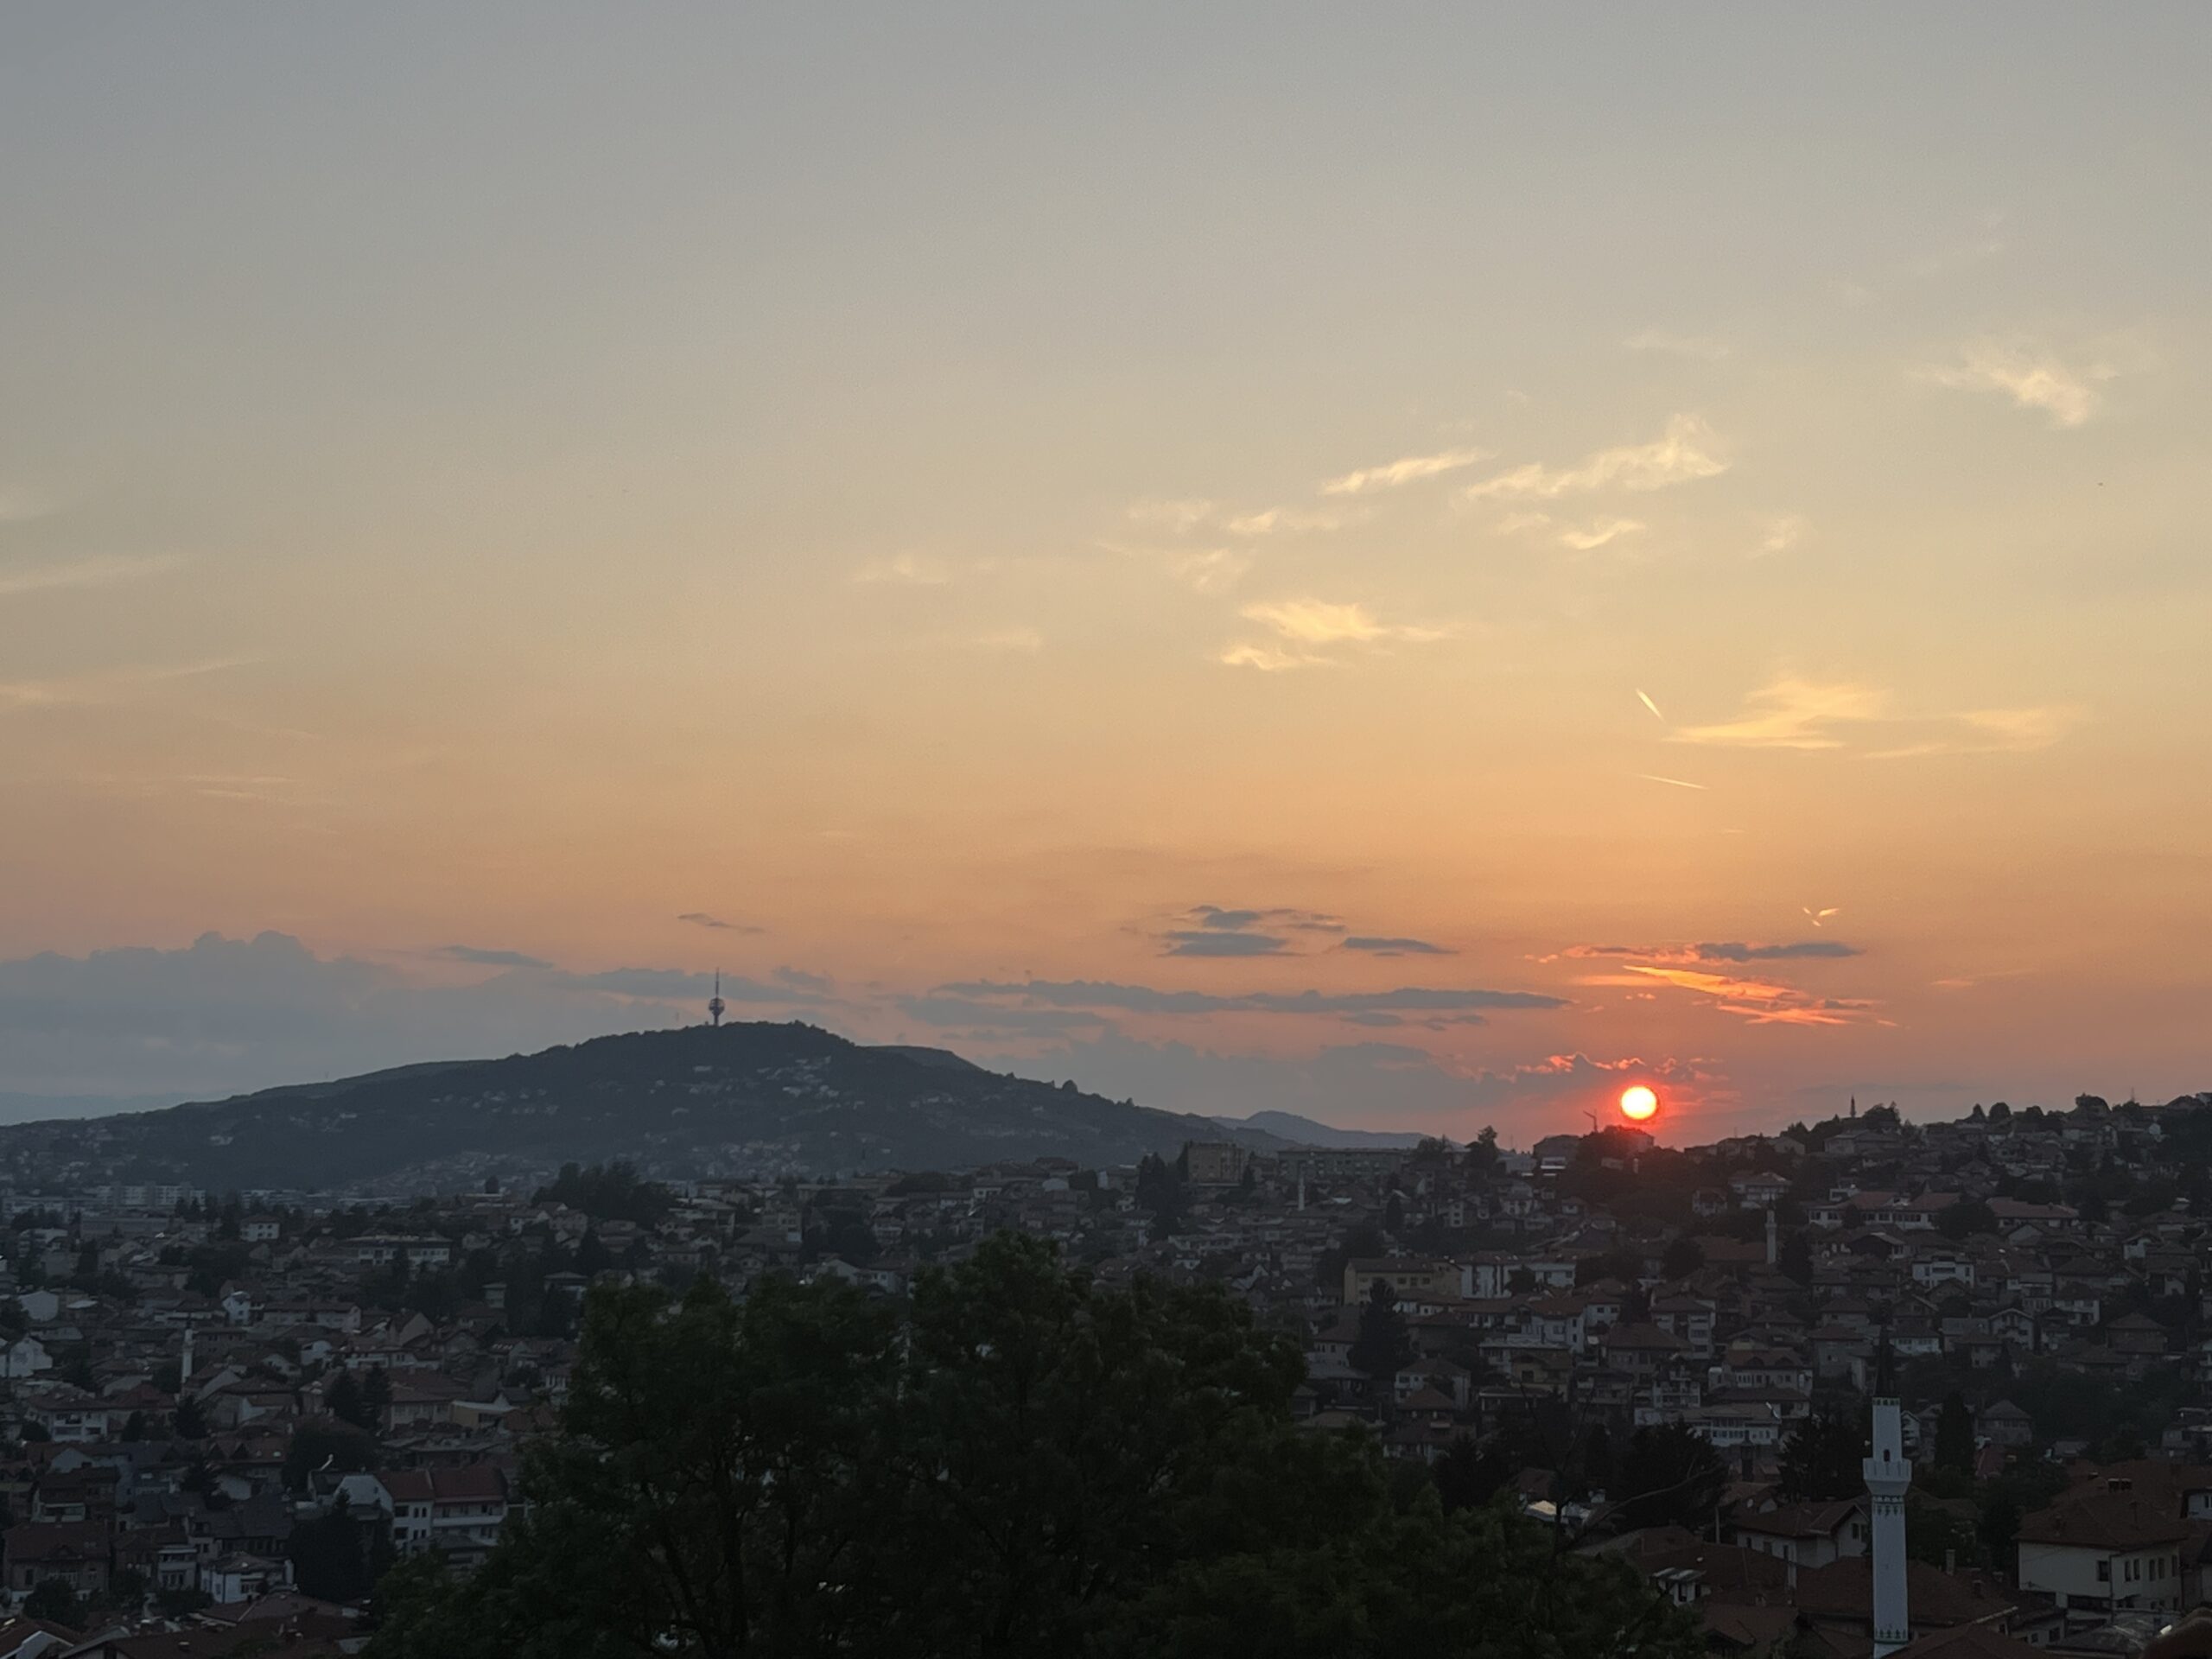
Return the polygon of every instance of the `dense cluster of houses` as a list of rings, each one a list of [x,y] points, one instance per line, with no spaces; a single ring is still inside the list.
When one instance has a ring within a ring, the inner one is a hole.
[[[1363,1425],[1395,1456],[1433,1465],[1546,1396],[1616,1432],[1685,1425],[1722,1455],[1732,1480],[1710,1525],[1624,1529],[1600,1491],[1565,1497],[1543,1469],[1520,1480],[1529,1510],[1630,1561],[1702,1620],[1716,1652],[1864,1655],[1869,1652],[1866,1499],[1786,1503],[1777,1483],[1785,1440],[1823,1401],[1863,1395],[1878,1363],[1973,1379],[1974,1474],[2035,1463],[2056,1497],[2020,1519],[2012,1555],[1986,1570],[1914,1563],[1913,1628],[2050,1652],[2121,1652],[2130,1621],[2147,1628],[2212,1594],[2212,1414],[2187,1401],[2133,1460],[2036,1421],[2005,1384],[2038,1368],[2122,1388],[2152,1373],[2212,1378],[2212,1297],[2172,1110],[2097,1106],[1911,1127],[1887,1111],[1675,1154],[1637,1130],[1551,1138],[1526,1151],[1452,1147],[1255,1149],[1224,1140],[1147,1168],[1083,1169],[1054,1159],[960,1172],[669,1184],[644,1214],[486,1191],[363,1211],[278,1192],[211,1197],[156,1186],[0,1194],[0,1497],[7,1506],[0,1586],[29,1620],[13,1652],[156,1654],[156,1637],[308,1654],[358,1648],[360,1577],[328,1561],[334,1516],[359,1544],[363,1572],[429,1550],[465,1571],[493,1547],[511,1510],[519,1445],[555,1421],[568,1384],[577,1308],[594,1280],[828,1276],[897,1298],[915,1272],[1006,1228],[1045,1236],[1109,1284],[1144,1273],[1221,1283],[1305,1342],[1309,1370],[1299,1407],[1313,1428]],[[2063,1202],[2084,1170],[2123,1171],[2143,1201],[2116,1207]],[[1930,1456],[1941,1402],[1906,1399],[1906,1446]],[[1380,1300],[1396,1338],[1384,1366],[1362,1333]]]

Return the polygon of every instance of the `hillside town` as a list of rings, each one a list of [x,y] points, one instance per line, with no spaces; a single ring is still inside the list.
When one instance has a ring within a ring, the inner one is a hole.
[[[0,1193],[0,1479],[7,1604],[0,1657],[358,1652],[374,1621],[377,1581],[397,1564],[432,1554],[464,1573],[489,1552],[516,1503],[522,1447],[560,1421],[586,1296],[595,1284],[836,1279],[887,1300],[1002,1230],[1043,1237],[1107,1286],[1147,1276],[1224,1286],[1306,1358],[1297,1409],[1311,1431],[1375,1435],[1410,1483],[1432,1483],[1447,1506],[1504,1502],[1556,1529],[1561,1548],[1619,1556],[1700,1622],[1712,1653],[1796,1659],[1891,1653],[2139,1655],[2212,1592],[2211,1101],[2191,1096],[2160,1107],[2085,1098],[2060,1111],[1994,1105],[1954,1122],[1910,1124],[1891,1106],[1681,1151],[1630,1127],[1537,1141],[1257,1150],[1224,1139],[1116,1169],[1048,1160],[961,1171],[652,1183],[624,1166],[566,1167],[532,1185],[339,1206],[303,1193],[132,1185]],[[1904,1629],[1879,1624],[1870,1402],[1895,1399]]]

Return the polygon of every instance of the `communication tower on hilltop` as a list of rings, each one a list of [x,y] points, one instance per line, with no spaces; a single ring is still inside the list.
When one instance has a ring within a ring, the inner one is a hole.
[[[718,969],[715,972],[714,992],[708,1004],[710,1027],[718,1027],[726,1011],[726,1004],[720,991],[720,973]]]

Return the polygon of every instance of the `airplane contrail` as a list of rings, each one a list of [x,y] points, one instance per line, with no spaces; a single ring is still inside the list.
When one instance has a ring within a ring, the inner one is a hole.
[[[1640,779],[1680,788],[1700,791],[1706,791],[1709,786],[1694,782],[1654,774],[1637,774]]]
[[[1635,694],[1655,717],[1659,719],[1663,722],[1665,717],[1651,697],[1639,688]]]

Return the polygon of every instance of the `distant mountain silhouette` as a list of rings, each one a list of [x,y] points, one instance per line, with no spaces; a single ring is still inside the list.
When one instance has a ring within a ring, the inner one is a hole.
[[[1059,1155],[1088,1166],[1128,1164],[1151,1152],[1173,1156],[1185,1141],[1223,1138],[1217,1122],[989,1071],[943,1049],[863,1046],[807,1024],[740,1023],[614,1036],[503,1059],[427,1064],[153,1111],[0,1126],[0,1176],[22,1191],[111,1181],[181,1183],[210,1191],[283,1189],[304,1192],[448,1190],[534,1178],[568,1161],[632,1160],[645,1173],[670,1178],[953,1168]]]
[[[1264,1110],[1243,1118],[1218,1116],[1211,1121],[1235,1131],[1258,1131],[1281,1141],[1314,1147],[1338,1147],[1412,1148],[1426,1137],[1417,1133],[1347,1129],[1336,1128],[1299,1115],[1280,1110]]]

